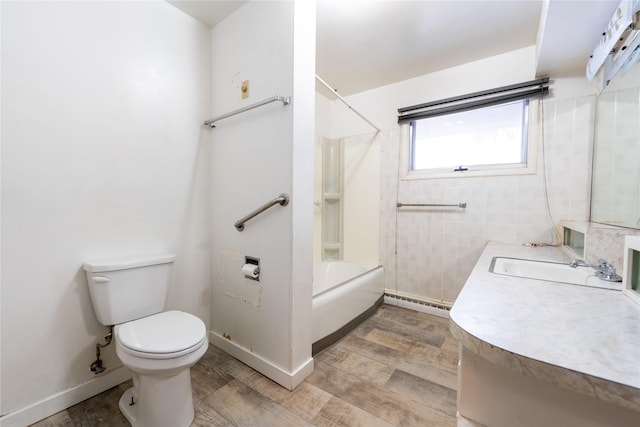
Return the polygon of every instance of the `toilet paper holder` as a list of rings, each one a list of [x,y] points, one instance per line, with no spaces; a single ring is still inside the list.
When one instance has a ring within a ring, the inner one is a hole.
[[[260,259],[255,257],[245,256],[245,262],[242,268],[242,272],[245,278],[252,280],[259,281],[260,271]]]

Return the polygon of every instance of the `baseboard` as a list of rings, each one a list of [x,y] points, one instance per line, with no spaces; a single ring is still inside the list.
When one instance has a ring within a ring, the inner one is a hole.
[[[130,379],[131,375],[130,371],[123,367],[119,367],[110,372],[106,372],[86,382],[56,393],[46,397],[25,407],[9,413],[0,418],[0,427],[22,427],[27,426],[50,416],[122,383]]]
[[[313,358],[310,357],[306,362],[293,372],[288,372],[242,347],[230,341],[213,331],[209,331],[209,342],[262,374],[286,388],[292,390],[296,387],[309,375],[313,372]]]
[[[464,417],[458,412],[457,413],[457,422],[456,427],[486,427],[483,425],[475,422]]]

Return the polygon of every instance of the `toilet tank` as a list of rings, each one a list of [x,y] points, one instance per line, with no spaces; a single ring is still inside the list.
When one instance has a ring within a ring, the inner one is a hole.
[[[84,263],[91,298],[95,314],[99,322],[106,326],[119,324],[164,311],[169,288],[171,272],[175,255],[169,254],[155,254],[149,255],[114,258],[91,261]]]

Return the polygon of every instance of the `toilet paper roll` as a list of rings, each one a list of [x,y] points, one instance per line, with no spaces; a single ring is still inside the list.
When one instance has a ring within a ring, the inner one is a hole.
[[[254,264],[244,264],[242,268],[242,271],[244,275],[254,278],[257,278],[259,273],[259,266]]]

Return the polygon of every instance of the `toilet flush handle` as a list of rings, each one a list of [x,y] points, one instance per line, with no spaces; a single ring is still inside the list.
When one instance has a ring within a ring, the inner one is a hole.
[[[111,280],[107,277],[101,276],[94,276],[93,279],[94,282],[97,283],[106,283],[110,281]]]

